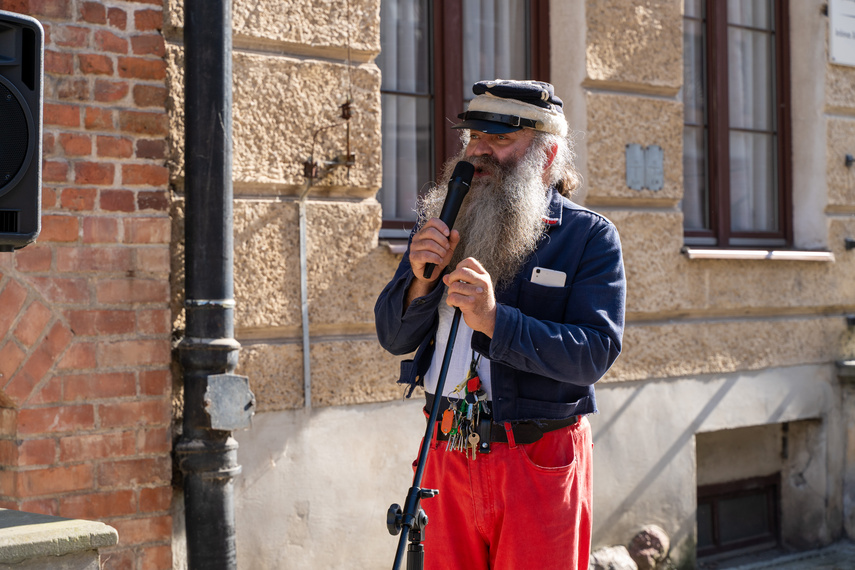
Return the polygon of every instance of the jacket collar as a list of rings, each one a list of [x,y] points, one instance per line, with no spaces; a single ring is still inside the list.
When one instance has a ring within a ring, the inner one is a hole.
[[[561,194],[554,188],[549,188],[550,198],[547,216],[542,219],[549,227],[560,226],[563,218],[563,200]]]

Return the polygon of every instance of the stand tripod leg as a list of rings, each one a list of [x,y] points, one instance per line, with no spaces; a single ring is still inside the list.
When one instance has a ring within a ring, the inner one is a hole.
[[[424,553],[423,547],[420,542],[423,526],[427,524],[427,519],[420,507],[420,499],[434,496],[438,491],[424,490],[420,488],[427,457],[435,430],[446,379],[461,316],[460,308],[455,309],[436,389],[436,396],[432,404],[425,434],[421,446],[412,487],[409,491],[403,512],[395,518],[394,524],[389,524],[387,515],[387,524],[391,534],[397,534],[403,528],[407,528],[407,533],[401,533],[394,563],[393,570],[399,570],[407,542],[415,530],[418,539],[417,548],[409,547],[407,570],[419,570],[423,567]],[[410,554],[414,555],[412,563],[420,565],[411,567]],[[390,512],[398,506],[393,504]]]

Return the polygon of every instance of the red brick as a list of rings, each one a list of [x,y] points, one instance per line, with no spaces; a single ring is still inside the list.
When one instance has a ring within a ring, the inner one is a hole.
[[[87,461],[132,456],[136,453],[136,446],[135,435],[133,431],[123,431],[98,434],[74,435],[60,438],[60,461],[64,462],[81,461]]]
[[[14,376],[6,385],[3,391],[4,401],[5,405],[11,405],[19,407],[26,403],[32,394],[35,387],[38,383],[39,378],[34,378],[33,373],[38,374],[43,370],[45,362],[43,354],[35,354],[30,356],[23,368],[18,372]],[[42,370],[35,370],[40,367]],[[47,362],[48,367],[51,362]]]
[[[18,410],[11,408],[0,408],[0,435],[6,436],[17,437],[17,432]],[[4,487],[0,486],[0,490]]]
[[[95,284],[96,299],[98,303],[109,304],[150,303],[163,303],[169,300],[169,290],[168,283],[162,280],[152,279],[103,279]]]
[[[171,432],[168,427],[142,430],[139,436],[138,450],[142,454],[166,454],[170,452],[172,447]]]
[[[18,466],[51,465],[56,461],[56,441],[53,439],[36,439],[21,441],[18,451]]]
[[[90,135],[71,133],[61,133],[59,136],[59,142],[66,155],[71,156],[83,156],[90,155],[92,151],[92,141]]]
[[[49,246],[34,244],[25,248],[15,251],[15,265],[18,271],[24,272],[49,271],[52,260],[52,248]]]
[[[113,130],[114,126],[113,121],[113,110],[90,107],[85,110],[84,125],[87,130]]]
[[[173,493],[171,487],[166,486],[151,488],[144,488],[140,490],[139,505],[140,511],[148,513],[162,511],[170,511]]]
[[[23,498],[68,493],[92,488],[94,480],[92,465],[75,465],[66,467],[54,467],[45,469],[22,471],[17,474],[18,495]]]
[[[80,127],[80,107],[76,105],[44,103],[43,108],[43,121],[45,125],[54,125],[68,127]]]
[[[53,133],[47,133],[47,132],[43,134],[43,139],[42,150],[45,155],[49,155],[54,152],[55,144],[55,138]]]
[[[98,357],[101,362],[108,362],[115,366],[156,365],[161,365],[170,361],[171,355],[171,348],[169,340],[126,340],[100,343],[98,347]]]
[[[134,12],[134,17],[135,29],[138,31],[149,31],[162,29],[163,23],[163,11],[159,9],[157,10],[138,10]]]
[[[105,6],[98,2],[84,2],[81,6],[79,11],[81,20],[89,23],[98,24],[106,24],[107,22]]]
[[[43,242],[72,242],[78,240],[79,228],[79,223],[78,218],[74,216],[52,215],[43,215],[41,232],[39,238]]]
[[[0,439],[0,464],[7,468],[19,465],[18,464],[18,449],[19,447],[14,440],[8,439]]]
[[[60,100],[87,101],[90,99],[89,83],[88,79],[70,78],[60,78],[53,79],[53,89],[56,98]]]
[[[63,209],[74,211],[91,211],[95,209],[97,194],[97,190],[93,188],[67,188],[62,190],[61,195],[61,205]]]
[[[12,342],[6,342],[5,345],[0,346],[0,386],[5,385],[13,376],[13,375],[23,361],[26,355],[17,345]]]
[[[43,211],[54,208],[58,202],[56,189],[43,186],[42,191],[42,207]],[[43,176],[43,182],[47,182],[46,181]]]
[[[135,211],[136,201],[135,192],[126,190],[106,190],[101,192],[100,203],[101,209],[106,211],[129,212]]]
[[[35,16],[40,16],[51,19],[69,19],[73,16],[71,8],[72,0],[29,0],[29,14]]]
[[[66,25],[54,25],[52,31],[52,41],[56,46],[82,48],[88,46],[89,28]]]
[[[111,492],[97,493],[91,493],[60,498],[60,516],[70,518],[96,520],[110,517],[131,515],[137,513],[136,500],[132,489]]]
[[[38,386],[27,401],[28,405],[55,404],[59,404],[62,400],[62,383],[60,377],[52,376]]]
[[[133,92],[134,101],[138,107],[152,107],[165,108],[168,95],[167,89],[165,87],[146,85],[135,85]]]
[[[72,432],[94,428],[94,408],[90,405],[76,405],[74,406],[66,406],[23,409],[19,411],[18,420],[19,433],[23,435],[32,434]]]
[[[22,308],[27,297],[27,291],[20,283],[15,280],[10,280],[4,288],[0,292],[0,330],[5,335]]]
[[[113,183],[115,175],[115,164],[109,163],[79,162],[74,165],[75,175],[75,181],[79,184],[107,185]]]
[[[130,372],[118,372],[116,373],[86,374],[72,375],[63,377],[65,401],[69,402],[94,400],[112,398],[132,397],[136,395],[136,379],[134,374]],[[103,406],[98,412],[103,417]],[[102,422],[102,427],[106,427]]]
[[[113,60],[108,56],[97,54],[77,54],[79,69],[82,74],[91,75],[113,75],[114,71]]]
[[[45,73],[65,75],[72,75],[74,72],[74,63],[73,54],[58,52],[51,50],[45,50],[44,59],[44,69]]]
[[[139,548],[141,560],[141,570],[171,570],[173,567],[171,545],[162,545],[158,546],[143,547]]]
[[[40,499],[36,500],[20,501],[19,505],[15,510],[26,512],[55,516],[59,516],[58,505],[58,501],[55,499]]]
[[[44,331],[45,327],[51,319],[51,311],[40,302],[36,301],[29,305],[23,314],[14,332],[15,337],[25,346],[33,346]]]
[[[83,247],[58,248],[56,252],[57,258],[57,270],[61,272],[108,272],[127,271],[132,268],[132,253],[130,249],[123,247],[99,247],[81,246]]]
[[[121,131],[126,132],[149,136],[156,135],[166,135],[168,132],[168,118],[165,112],[152,113],[150,112],[128,111],[119,111],[119,127]]]
[[[109,487],[132,488],[138,485],[149,485],[165,483],[171,481],[171,460],[167,457],[123,460],[102,463],[99,468],[98,479],[100,487]]]
[[[107,12],[107,18],[110,26],[121,30],[125,30],[127,26],[127,12],[119,8],[109,8]]]
[[[102,550],[101,559],[102,570],[128,570],[136,568],[137,554],[139,547],[132,549],[116,549]],[[119,539],[123,546],[125,543],[124,539]]]
[[[49,330],[46,337],[42,341],[41,346],[47,349],[52,357],[55,357],[65,350],[65,349],[72,340],[73,334],[69,328],[63,322],[56,322]]]
[[[131,37],[131,42],[132,50],[135,55],[153,55],[158,57],[162,57],[166,54],[165,43],[163,36],[156,34],[146,34]]]
[[[124,223],[125,230],[124,243],[147,244],[169,244],[171,237],[171,220],[166,217],[140,217],[138,218],[125,218]]]
[[[169,207],[169,194],[165,191],[140,191],[137,197],[137,202],[138,210],[153,210],[162,212],[166,212]]]
[[[171,332],[171,311],[167,309],[156,309],[152,310],[141,310],[137,311],[137,329],[139,333],[146,335],[165,334]]]
[[[31,280],[34,285],[47,300],[53,303],[83,303],[89,301],[89,286],[87,280],[78,278],[46,277],[32,277]]]
[[[96,347],[94,343],[78,343],[71,346],[58,365],[59,369],[68,370],[68,369],[81,370],[95,369],[97,366],[96,351]]]
[[[51,161],[44,161],[42,167],[42,176],[43,182],[48,183],[52,182],[56,183],[67,182],[68,176],[69,166],[67,162]]]
[[[83,221],[83,243],[116,243],[118,240],[118,220],[115,218],[99,217],[86,217]],[[104,207],[104,194],[110,191],[102,191],[100,200],[102,210]]]
[[[160,139],[149,140],[143,139],[137,141],[136,154],[137,158],[161,159],[166,157],[167,147],[166,140]]]
[[[166,167],[156,165],[140,164],[124,164],[122,167],[122,181],[123,185],[166,186],[168,182],[169,172]]]
[[[129,158],[133,156],[133,142],[130,138],[118,137],[99,136],[96,142],[98,157]]]
[[[86,309],[70,311],[66,314],[69,324],[76,335],[86,336],[101,335],[127,334],[134,331],[134,312],[125,310]]]
[[[115,527],[122,539],[122,544],[128,546],[155,543],[167,543],[171,542],[172,524],[172,517],[167,515],[143,518],[139,517],[131,519],[112,519],[107,521],[111,526]]]
[[[140,377],[140,386],[141,394],[153,396],[157,395],[162,396],[170,394],[172,389],[171,376],[169,370],[157,370],[155,371],[142,371],[139,373]]]
[[[163,399],[153,400],[128,402],[115,404],[103,404],[99,406],[99,415],[101,422],[101,427],[106,428],[158,425],[168,425],[171,420],[171,403]]]
[[[126,57],[119,56],[117,68],[118,76],[124,78],[128,78],[148,80],[163,80],[166,76],[166,62],[162,59],[150,59],[124,56]]]
[[[106,52],[122,54],[127,54],[129,47],[128,40],[109,31],[105,30],[97,30],[94,36],[94,46],[101,51]]]
[[[97,79],[95,83],[94,100],[100,102],[116,102],[126,97],[129,92],[129,84],[124,81],[111,81],[104,79]]]

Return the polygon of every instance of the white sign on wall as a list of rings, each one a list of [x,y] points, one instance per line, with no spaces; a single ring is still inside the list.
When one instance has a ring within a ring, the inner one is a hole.
[[[855,66],[855,0],[829,0],[828,8],[829,16],[829,56],[832,63],[843,65]]]

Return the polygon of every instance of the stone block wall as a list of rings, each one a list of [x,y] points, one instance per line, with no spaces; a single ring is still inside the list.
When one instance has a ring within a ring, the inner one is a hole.
[[[379,51],[379,0],[300,2],[234,0],[232,7],[233,22],[234,216],[236,325],[235,336],[242,346],[237,372],[249,376],[260,412],[302,408],[304,400],[299,214],[299,199],[306,193],[306,241],[312,406],[325,406],[394,400],[402,393],[396,386],[397,359],[385,353],[377,344],[373,322],[373,302],[397,263],[397,258],[377,242],[382,213],[375,196],[381,182],[380,73],[373,61]],[[169,157],[171,179],[179,193],[173,216],[173,322],[176,329],[183,328],[182,299],[183,148],[183,2],[171,0],[167,3],[166,32],[172,142]],[[304,163],[311,159],[320,166],[319,177],[309,180],[304,175]],[[330,165],[349,151],[355,156],[351,168]],[[342,119],[340,106],[350,100],[354,114],[349,121]]]
[[[104,568],[143,569],[172,569],[171,464],[171,323],[169,306],[170,226],[166,136],[168,132],[165,45],[162,34],[163,13],[161,0],[0,0],[0,9],[32,15],[45,27],[43,207],[42,230],[37,242],[13,253],[0,253],[0,507],[105,522],[118,530],[119,543],[103,551]]]

